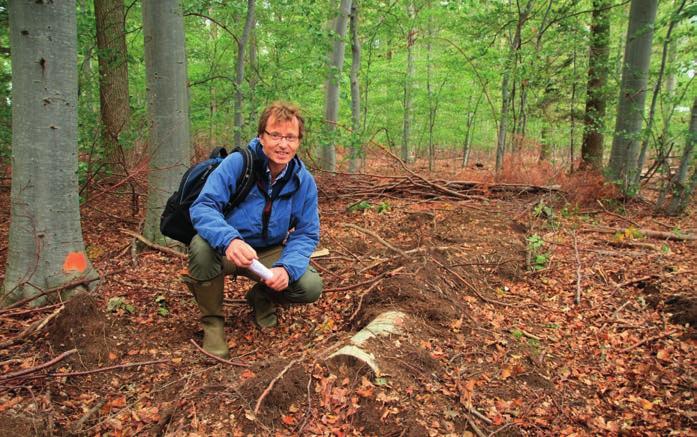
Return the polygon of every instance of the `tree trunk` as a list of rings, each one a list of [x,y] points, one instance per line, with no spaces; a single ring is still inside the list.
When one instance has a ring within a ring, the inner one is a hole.
[[[105,155],[109,161],[114,161],[115,154],[119,148],[119,135],[126,128],[130,115],[128,80],[128,68],[124,21],[124,5],[123,0],[94,0],[99,66],[100,103],[102,126],[102,138],[106,151]]]
[[[258,117],[257,112],[257,106],[256,87],[259,75],[258,69],[257,50],[257,44],[255,26],[253,26],[251,36],[250,34],[249,49],[249,65],[251,69],[251,72],[249,80],[249,96],[248,100],[249,104],[249,113],[248,118],[249,134],[252,136],[256,136],[257,132],[256,122]]]
[[[410,162],[410,139],[411,123],[413,107],[413,84],[415,73],[414,46],[415,42],[416,32],[416,28],[411,28],[408,33],[406,42],[407,46],[407,66],[404,87],[404,104],[403,129],[401,153],[401,157],[404,162]],[[408,11],[410,22],[413,22],[415,18],[415,8],[412,0],[410,0],[408,7]]]
[[[329,60],[329,69],[326,83],[325,116],[323,146],[321,152],[320,166],[324,169],[330,171],[335,171],[336,167],[335,137],[339,106],[339,90],[344,62],[345,38],[349,16],[351,11],[351,0],[341,0],[336,21],[334,41],[332,51]]]
[[[150,155],[148,182],[148,196],[143,234],[149,240],[158,243],[166,241],[159,231],[160,216],[168,197],[177,189],[180,178],[190,164],[191,154],[188,107],[187,72],[183,20],[181,4],[178,0],[163,0],[155,2],[142,2],[146,74],[148,97],[149,134],[148,149]]]
[[[666,65],[666,60],[668,53],[672,32],[675,26],[680,20],[680,14],[687,0],[682,0],[678,7],[673,14],[668,27],[663,47],[660,67],[658,75],[651,100],[646,130],[643,136],[638,163],[639,172],[635,175],[634,185],[638,187],[641,181],[641,171],[645,161],[649,143],[653,128],[656,104],[660,90]]]
[[[210,102],[209,107],[209,144],[210,150],[217,145],[217,134],[216,121],[218,109],[217,91],[214,80],[211,79],[209,87]],[[213,54],[212,52],[213,60],[217,58],[217,46],[216,42],[218,39],[218,25],[212,21],[210,24],[210,40],[213,45]],[[209,14],[212,15],[213,9],[209,8]]]
[[[509,52],[502,77],[502,89],[501,93],[502,101],[501,112],[498,130],[495,171],[498,173],[502,168],[506,144],[507,122],[510,103],[510,96],[509,83],[512,79],[515,83],[515,70],[517,66],[517,53],[521,45],[521,32],[524,25],[527,20],[532,4],[532,0],[528,1],[523,11],[519,11],[514,37],[511,43]],[[511,78],[510,70],[513,70],[513,77]]]
[[[238,45],[236,67],[235,90],[234,119],[234,146],[242,146],[243,118],[243,91],[242,89],[244,80],[245,60],[244,54],[246,46],[250,38],[250,33],[255,20],[255,0],[248,0],[246,20],[242,35],[238,41]]]
[[[651,53],[653,30],[657,6],[657,0],[632,0],[627,35],[627,42],[625,47],[624,62],[615,130],[608,169],[608,177],[621,185],[623,192],[627,195],[635,195],[638,191],[638,187],[634,183],[636,174],[642,170],[638,167],[639,147]]]
[[[465,168],[468,164],[469,158],[471,151],[472,140],[474,133],[474,128],[478,107],[481,101],[485,91],[482,90],[479,95],[476,102],[473,110],[471,109],[468,111],[466,121],[466,131],[465,138],[463,146],[463,151],[462,168]]]
[[[610,0],[593,0],[593,7],[591,29],[591,39],[589,51],[589,62],[586,105],[584,119],[584,135],[582,145],[582,167],[594,169],[598,171],[602,170],[603,162],[603,134],[607,97],[605,91],[608,77],[609,65],[610,9]]]
[[[77,149],[78,133],[77,108],[77,34],[76,5],[74,0],[66,0],[58,2],[10,1],[9,13],[12,72],[12,183],[10,201],[10,222],[7,264],[0,304],[4,305],[39,293],[45,289],[61,286],[81,278],[92,279],[97,276],[85,254],[80,220],[77,173],[78,165]],[[46,298],[38,298],[33,304],[39,305],[45,302]]]
[[[697,98],[694,99],[691,114],[691,119],[686,141],[686,145],[682,157],[680,165],[673,184],[673,196],[670,204],[666,212],[671,215],[677,215],[684,212],[697,184],[697,160],[694,155],[695,144],[697,141]],[[687,177],[690,164],[694,166],[693,173],[689,181]]]
[[[428,135],[428,165],[429,171],[434,171],[435,153],[433,139],[433,130],[435,122],[435,118],[436,112],[433,92],[432,87],[432,65],[431,61],[432,51],[433,25],[432,14],[429,14],[427,22],[427,87],[427,95],[429,108]],[[429,11],[431,8],[431,4],[429,1]]]
[[[349,173],[357,173],[361,165],[362,146],[360,100],[360,95],[359,76],[361,60],[361,48],[358,29],[359,21],[359,9],[358,0],[353,0],[351,12],[350,27],[352,46],[352,62],[350,75],[351,89],[352,134],[351,149],[351,153],[349,165]]]

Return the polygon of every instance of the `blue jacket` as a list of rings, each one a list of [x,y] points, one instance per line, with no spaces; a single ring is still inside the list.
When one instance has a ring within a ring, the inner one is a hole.
[[[255,156],[255,172],[261,181],[258,185],[253,187],[245,199],[224,218],[222,211],[235,191],[237,179],[243,170],[243,158],[241,153],[230,154],[209,176],[199,196],[189,209],[193,225],[199,235],[210,244],[212,248],[223,256],[228,245],[234,238],[240,238],[257,250],[281,244],[288,237],[280,258],[273,266],[282,266],[288,271],[290,282],[298,281],[308,267],[310,256],[319,242],[319,231],[318,198],[315,180],[297,156],[288,164],[286,175],[275,183],[270,197],[271,209],[266,235],[263,235],[263,211],[266,203],[269,183],[267,174],[268,160],[258,139],[253,139],[249,145]],[[289,234],[291,226],[295,230]]]

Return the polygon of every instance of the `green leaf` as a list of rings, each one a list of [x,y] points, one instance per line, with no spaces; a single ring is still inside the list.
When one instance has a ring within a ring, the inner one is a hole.
[[[163,316],[163,317],[168,315],[169,314],[169,310],[167,308],[163,307],[159,307],[157,313],[159,314],[157,315]]]

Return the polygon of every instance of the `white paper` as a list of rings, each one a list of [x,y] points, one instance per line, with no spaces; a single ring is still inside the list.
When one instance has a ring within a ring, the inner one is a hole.
[[[249,268],[250,270],[262,278],[266,280],[271,279],[273,275],[270,269],[269,269],[257,260],[255,258],[252,262]]]

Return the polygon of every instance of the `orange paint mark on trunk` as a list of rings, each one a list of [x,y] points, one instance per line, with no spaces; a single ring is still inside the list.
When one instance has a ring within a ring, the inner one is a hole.
[[[70,252],[66,257],[64,261],[63,268],[64,272],[68,273],[73,272],[84,272],[86,269],[88,264],[86,256],[83,252]]]

